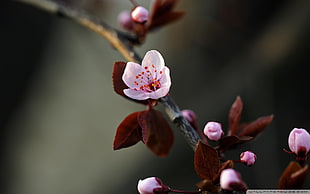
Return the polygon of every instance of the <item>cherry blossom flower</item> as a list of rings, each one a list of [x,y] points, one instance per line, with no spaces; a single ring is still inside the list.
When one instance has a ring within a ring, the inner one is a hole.
[[[139,180],[137,188],[140,194],[154,194],[156,190],[156,194],[157,193],[165,194],[168,193],[168,187],[162,183],[162,182],[159,178],[155,177],[150,177],[143,180]]]
[[[302,162],[306,161],[306,157],[310,149],[310,136],[308,132],[304,129],[300,128],[294,128],[290,133],[288,138],[288,142],[290,150],[296,155],[296,160]]]
[[[220,123],[216,122],[208,122],[205,126],[204,130],[204,134],[211,140],[214,141],[218,141],[224,134]]]
[[[141,6],[136,6],[138,7],[135,7],[131,13],[132,20],[139,23],[144,23],[148,20],[149,14],[148,10],[145,8]]]
[[[256,156],[253,152],[249,151],[244,151],[246,152],[243,152],[240,154],[240,158],[241,162],[248,166],[252,166],[254,164],[256,160]]]
[[[169,91],[171,85],[170,70],[165,65],[164,60],[160,53],[156,50],[148,51],[142,61],[142,65],[132,62],[127,62],[122,79],[129,88],[123,90],[124,94],[133,99],[139,100],[154,99],[158,99],[167,95]]]
[[[233,169],[226,169],[222,171],[220,177],[220,185],[223,190],[234,190],[238,191],[242,190],[246,190],[247,188],[246,184],[243,182],[239,173]]]

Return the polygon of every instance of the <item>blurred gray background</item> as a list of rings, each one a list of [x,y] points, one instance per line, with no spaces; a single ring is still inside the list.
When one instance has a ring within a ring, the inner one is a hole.
[[[117,126],[127,115],[135,111],[144,110],[143,106],[128,101],[114,93],[111,80],[112,66],[114,61],[123,60],[122,56],[110,46],[108,42],[93,32],[84,28],[72,21],[52,15],[32,7],[12,1],[0,1],[1,92],[0,96],[1,160],[1,193],[14,194],[104,194],[118,193],[129,194],[138,193],[136,189],[137,181],[150,176],[160,177],[166,184],[176,189],[195,190],[195,184],[200,181],[193,168],[193,152],[173,125],[176,138],[171,154],[165,158],[157,158],[141,143],[129,148],[117,151],[111,150]],[[239,164],[235,165],[250,188],[276,188],[279,177],[286,166],[294,157],[283,152],[282,148],[288,148],[287,137],[290,130],[295,127],[310,129],[309,77],[310,25],[310,1],[306,0],[291,1],[287,0],[197,0],[193,1],[181,0],[176,8],[187,11],[185,17],[181,20],[149,35],[145,44],[136,49],[141,56],[150,49],[157,49],[163,54],[166,64],[171,70],[172,82],[171,95],[181,109],[193,109],[197,114],[201,128],[210,120],[220,121],[226,131],[228,111],[236,96],[240,95],[244,103],[242,122],[251,121],[260,116],[275,114],[274,120],[264,133],[253,141],[227,154],[232,159],[238,159],[240,152],[250,149],[257,154],[258,159],[255,165],[249,168]],[[115,28],[119,28],[116,19],[118,13],[125,9],[132,9],[128,0],[67,0],[62,2],[79,9],[83,9],[104,20]],[[150,1],[136,0],[147,8]],[[305,187],[310,189],[309,176]]]

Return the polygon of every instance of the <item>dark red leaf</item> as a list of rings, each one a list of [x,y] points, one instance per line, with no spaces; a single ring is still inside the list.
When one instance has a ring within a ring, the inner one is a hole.
[[[151,6],[150,11],[150,18],[148,24],[148,30],[152,30],[153,29],[167,24],[175,21],[179,19],[183,16],[185,12],[181,11],[173,11],[174,8],[178,0],[155,0]]]
[[[123,91],[125,89],[129,87],[123,82],[122,77],[123,74],[126,66],[126,62],[120,61],[118,61],[114,63],[113,74],[112,73],[113,86],[116,93],[122,96],[126,96]]]
[[[167,155],[171,149],[174,141],[174,138],[172,130],[169,125],[165,118],[163,117],[162,113],[152,108],[149,109],[149,110],[141,112],[138,116],[138,122],[142,129],[142,135],[143,141],[151,150],[152,152],[158,156],[163,157]]]
[[[240,137],[246,136],[255,137],[260,133],[270,124],[273,119],[274,116],[272,115],[268,116],[261,117],[254,121],[244,126],[243,128],[239,129],[238,133],[235,135],[238,135]]]
[[[112,79],[113,83],[114,91],[118,94],[130,100],[132,100],[138,103],[147,104],[148,104],[148,101],[146,100],[135,100],[128,97],[124,94],[123,90],[129,87],[123,82],[122,77],[123,74],[126,66],[126,62],[120,61],[118,61],[114,63],[113,71],[112,75]]]
[[[162,2],[162,0],[156,0],[152,1],[152,2],[150,6],[150,16],[149,14],[150,19],[153,19],[154,18],[156,13],[159,12]]]
[[[217,149],[221,152],[224,152],[229,149],[230,149],[239,144],[242,143],[249,141],[253,139],[252,137],[246,137],[240,138],[236,136],[227,136],[223,137],[219,142],[218,147]]]
[[[298,189],[302,188],[304,182],[307,174],[308,172],[308,165],[307,165],[304,167],[303,167],[298,163],[294,161],[291,161],[281,176],[279,180],[278,187],[280,189]]]
[[[243,107],[243,104],[241,98],[238,96],[234,102],[230,110],[229,115],[229,130],[228,135],[235,135],[238,129],[238,127],[240,120]]]
[[[218,176],[218,174],[220,166],[220,159],[219,159],[217,151],[213,148],[199,141],[195,152],[194,159],[194,165],[196,172],[201,179],[206,179],[211,181],[215,180],[213,179]]]
[[[117,129],[113,145],[113,149],[116,150],[134,145],[135,144],[141,140],[142,140],[142,135],[141,128],[139,124],[137,119],[138,115],[141,112],[136,112],[127,116],[120,124]]]
[[[150,17],[152,20],[163,15],[172,11],[176,4],[178,0],[154,0],[153,3],[150,8]]]
[[[182,17],[185,13],[184,11],[176,11],[174,12],[170,12],[161,16],[156,18],[157,19],[152,20],[152,21],[151,25],[148,26],[149,30],[150,30],[166,25],[175,21],[176,21]]]

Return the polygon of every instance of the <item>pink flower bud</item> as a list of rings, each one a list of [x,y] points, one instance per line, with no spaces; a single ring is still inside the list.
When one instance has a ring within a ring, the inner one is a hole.
[[[194,129],[198,129],[197,117],[196,116],[195,112],[192,111],[192,110],[184,109],[186,110],[182,110],[181,112],[184,118],[191,124]]]
[[[159,190],[159,191],[163,189],[163,190],[168,187],[166,186],[165,186],[159,178],[155,177],[150,177],[143,180],[139,180],[137,188],[140,194],[154,194],[154,190]],[[161,192],[159,193],[163,193],[165,192]]]
[[[144,23],[148,20],[149,14],[148,10],[145,8],[141,6],[136,6],[138,7],[135,7],[131,13],[131,18],[132,16],[133,21],[140,23]]]
[[[222,189],[227,190],[235,190],[237,191],[246,190],[247,188],[246,184],[243,182],[239,173],[233,169],[224,169],[221,174],[220,177],[220,185]]]
[[[134,25],[133,21],[131,17],[131,15],[129,11],[122,11],[118,16],[118,22],[121,27],[129,31],[131,31],[133,29],[133,25]]]
[[[240,160],[243,161],[241,162],[248,166],[252,166],[255,162],[256,160],[256,156],[253,152],[249,151],[245,151],[247,152],[242,152],[240,156]]]
[[[204,130],[204,134],[211,140],[214,141],[218,141],[224,134],[220,123],[216,122],[208,122],[205,126]]]
[[[288,142],[290,150],[296,155],[296,160],[300,162],[304,162],[310,149],[310,136],[308,132],[304,129],[300,128],[294,128],[290,133],[288,138]]]

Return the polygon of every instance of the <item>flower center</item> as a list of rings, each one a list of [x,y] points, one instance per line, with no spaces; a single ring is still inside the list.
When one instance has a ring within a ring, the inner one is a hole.
[[[157,70],[156,70],[154,65],[152,65],[150,69],[151,69],[150,71],[148,66],[144,67],[145,71],[143,71],[135,76],[135,79],[134,84],[138,87],[134,88],[135,91],[142,90],[146,92],[153,92],[160,88],[161,86],[160,82],[157,76]],[[160,75],[164,72],[160,71],[159,72]]]

